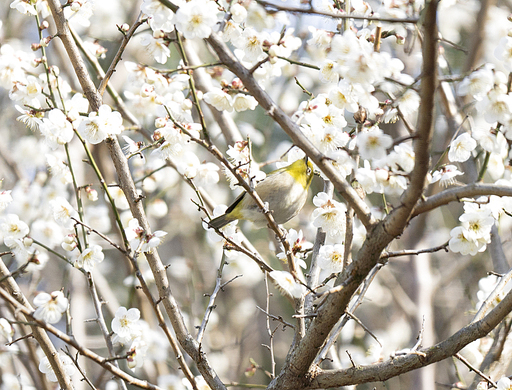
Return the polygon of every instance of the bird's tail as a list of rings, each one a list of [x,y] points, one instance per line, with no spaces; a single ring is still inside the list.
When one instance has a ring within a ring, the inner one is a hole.
[[[219,229],[223,227],[229,223],[237,219],[232,217],[227,214],[224,214],[211,220],[209,223],[210,226],[216,229]]]

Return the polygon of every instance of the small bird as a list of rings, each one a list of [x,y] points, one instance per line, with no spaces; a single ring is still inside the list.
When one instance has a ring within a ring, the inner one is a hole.
[[[307,157],[298,160],[287,166],[271,172],[260,182],[256,185],[255,190],[261,199],[273,213],[274,220],[279,224],[285,223],[299,213],[305,204],[307,198],[307,194],[313,177],[313,166]],[[250,221],[260,226],[264,226],[267,221],[265,215],[257,205],[252,197],[243,191],[227,209],[224,214],[209,221],[210,226],[218,229],[233,221],[241,219]]]

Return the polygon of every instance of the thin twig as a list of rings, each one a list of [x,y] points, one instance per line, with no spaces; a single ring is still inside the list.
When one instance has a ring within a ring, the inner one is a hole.
[[[382,18],[378,17],[341,14],[337,14],[326,12],[316,10],[311,7],[309,8],[305,8],[287,7],[278,5],[265,1],[261,0],[257,0],[258,3],[265,7],[282,11],[293,13],[298,13],[311,14],[325,16],[330,17],[336,19],[349,19],[362,20],[377,21],[389,23],[409,23],[414,24],[420,20],[416,18],[401,19],[391,18]]]
[[[497,384],[489,377],[475,367],[465,358],[458,353],[457,352],[454,356],[458,359],[464,364],[472,371],[476,373],[490,384],[492,387],[497,388]]]
[[[382,348],[382,345],[378,339],[361,320],[352,313],[348,311],[345,311],[345,314],[358,323]]]
[[[447,243],[435,247],[417,250],[405,250],[389,252],[383,252],[380,257],[381,260],[395,257],[406,256],[412,256],[421,254],[426,253],[432,253],[437,252],[443,250],[448,252],[448,248],[449,242],[445,242]]]
[[[142,17],[143,13],[140,12],[135,23],[131,26],[129,30],[125,33],[120,46],[98,88],[99,95],[103,95],[109,81],[114,72],[117,65],[121,59],[123,53],[130,40],[135,32],[141,25],[145,23],[147,19]]]
[[[257,308],[258,309],[264,313],[267,317],[279,322],[288,327],[295,329],[295,326],[292,324],[287,322],[280,316],[276,316],[269,313],[265,310],[258,306],[256,306]]]
[[[218,292],[223,288],[222,279],[222,273],[223,269],[227,262],[223,252],[221,263],[217,272],[216,284],[214,290],[210,296],[209,302],[207,307],[200,327],[199,328],[198,333],[196,339],[200,345],[202,342],[206,327],[212,312],[216,308],[215,302],[216,296],[217,298]]]

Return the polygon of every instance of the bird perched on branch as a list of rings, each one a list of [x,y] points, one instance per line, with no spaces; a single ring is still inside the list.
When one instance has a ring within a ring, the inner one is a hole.
[[[285,167],[275,170],[270,173],[260,182],[256,185],[255,190],[263,202],[271,210],[276,223],[281,224],[286,222],[298,214],[301,210],[306,202],[308,190],[310,186],[313,176],[313,166],[307,157],[300,159]],[[241,219],[251,221],[258,225],[263,226],[266,224],[267,220],[264,214],[255,202],[252,196],[243,191],[227,209],[224,214],[211,220],[208,224],[214,228],[220,228],[233,221]]]

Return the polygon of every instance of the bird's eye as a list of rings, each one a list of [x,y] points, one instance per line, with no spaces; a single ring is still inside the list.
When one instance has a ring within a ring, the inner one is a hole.
[[[308,175],[310,175],[312,171],[311,168],[308,167],[306,173]]]

